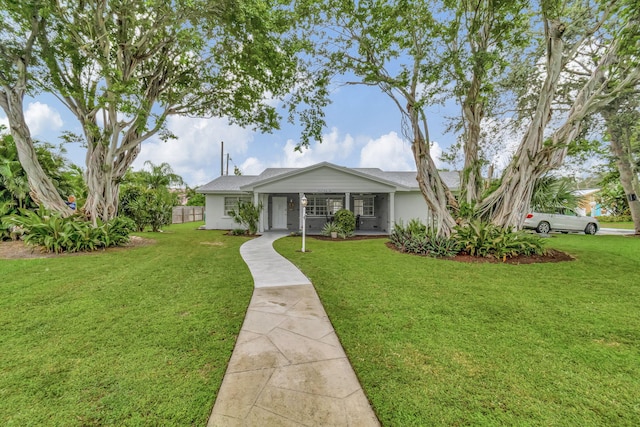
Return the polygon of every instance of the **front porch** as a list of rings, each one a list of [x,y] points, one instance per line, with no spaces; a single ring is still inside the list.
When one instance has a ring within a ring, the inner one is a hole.
[[[333,221],[335,213],[344,208],[354,213],[356,220],[355,235],[385,235],[389,233],[393,207],[393,193],[317,193],[306,193],[307,202],[306,213],[306,233],[313,235],[319,235],[322,229],[327,222]],[[263,212],[261,218],[261,231],[272,230],[301,231],[303,210],[301,200],[303,193],[274,193],[270,194],[255,195],[259,202],[263,203]]]

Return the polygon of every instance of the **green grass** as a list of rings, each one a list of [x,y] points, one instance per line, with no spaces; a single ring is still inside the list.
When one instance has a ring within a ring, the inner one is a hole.
[[[573,262],[529,265],[467,264],[400,254],[387,249],[384,239],[347,242],[307,241],[308,253],[299,253],[300,238],[281,239],[275,243],[276,249],[297,264],[313,282],[357,374],[383,426],[473,425],[634,426],[640,424],[640,285],[639,273],[640,239],[620,236],[555,235],[548,243],[577,257]]]
[[[205,425],[243,320],[253,288],[251,276],[237,250],[246,238],[222,236],[222,232],[194,230],[199,224],[192,223],[169,227],[165,233],[144,233],[143,237],[156,239],[157,243],[150,246],[84,255],[45,259],[0,260],[0,426],[162,425],[167,426]]]
[[[600,222],[600,227],[603,228],[611,228],[624,229],[628,229],[633,230],[634,228],[634,224],[631,220],[627,222]]]

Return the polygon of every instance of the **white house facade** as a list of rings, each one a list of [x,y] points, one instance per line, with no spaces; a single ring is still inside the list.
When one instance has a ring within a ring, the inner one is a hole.
[[[386,172],[376,168],[347,168],[325,162],[302,168],[270,168],[256,176],[221,176],[196,190],[206,196],[205,229],[231,229],[239,227],[228,213],[236,207],[238,200],[252,201],[256,205],[261,203],[263,207],[259,223],[258,231],[277,230],[300,231],[303,212],[301,201],[303,195],[307,198],[306,216],[307,233],[319,233],[326,222],[331,221],[338,210],[347,209],[353,212],[357,219],[356,232],[369,232],[390,233],[395,223],[401,222],[406,223],[415,217],[427,223],[431,220],[427,206],[419,189],[415,172]],[[441,177],[450,188],[457,189],[459,185],[459,174],[455,172],[441,172]]]

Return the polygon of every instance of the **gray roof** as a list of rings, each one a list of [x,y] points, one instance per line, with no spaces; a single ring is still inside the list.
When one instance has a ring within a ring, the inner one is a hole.
[[[241,175],[239,176],[234,175],[230,176],[221,176],[202,186],[198,187],[196,193],[216,193],[237,192],[241,192],[240,187],[256,180],[257,176],[253,175]]]
[[[350,170],[362,176],[368,176],[377,181],[385,181],[393,184],[406,190],[418,190],[418,184],[416,178],[418,172],[412,171],[383,171],[378,168],[345,168],[324,162],[319,164],[314,165],[304,168],[270,168],[266,169],[259,175],[221,176],[202,186],[197,189],[197,193],[231,193],[243,192],[242,188],[258,182],[276,180],[279,175],[289,175],[296,172],[319,167],[325,165],[338,169]],[[441,177],[445,183],[450,189],[455,190],[459,188],[460,178],[458,172],[440,172]]]

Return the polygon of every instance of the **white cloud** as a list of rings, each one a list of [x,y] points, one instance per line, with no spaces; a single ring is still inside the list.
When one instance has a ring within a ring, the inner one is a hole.
[[[416,170],[415,161],[411,149],[410,144],[405,141],[395,132],[391,132],[373,140],[369,140],[361,150],[360,155],[360,167],[372,167],[379,168],[386,171],[409,171]],[[440,145],[433,141],[430,152],[438,168],[442,166],[440,159],[442,152]]]
[[[321,143],[317,142],[312,142],[308,148],[304,148],[300,151],[295,150],[297,143],[289,138],[282,149],[284,156],[281,160],[277,160],[270,163],[268,167],[303,167],[322,162],[329,162],[339,164],[344,163],[352,153],[355,146],[355,142],[352,136],[348,134],[342,136],[334,126],[329,133],[323,135]]]
[[[179,139],[162,142],[157,136],[148,142],[143,143],[141,152],[134,164],[134,169],[141,169],[145,161],[150,160],[153,164],[168,163],[176,173],[192,186],[203,184],[220,175],[220,142],[224,141],[225,160],[224,165],[226,169],[226,154],[229,153],[232,160],[228,168],[232,169],[236,156],[239,160],[247,150],[248,144],[253,138],[252,132],[235,125],[231,125],[224,119],[213,118],[209,119],[172,116],[167,121],[168,127]]]
[[[24,112],[26,121],[30,131],[33,136],[43,135],[51,131],[59,131],[63,126],[63,121],[58,111],[52,108],[47,105],[36,101],[28,104],[26,111]]]
[[[243,175],[257,175],[266,169],[265,165],[261,161],[255,157],[248,157],[239,167]]]

